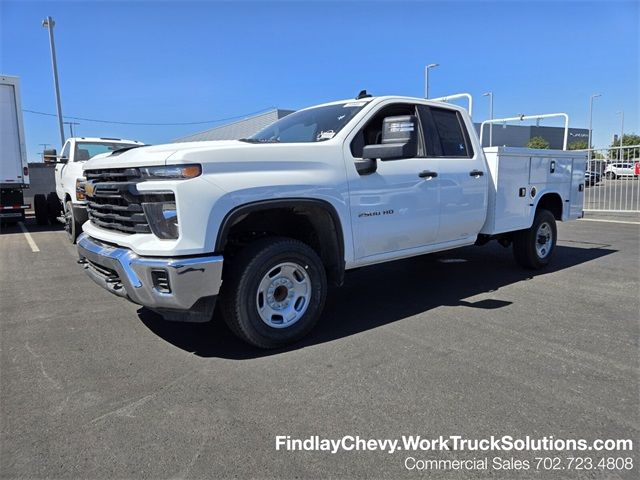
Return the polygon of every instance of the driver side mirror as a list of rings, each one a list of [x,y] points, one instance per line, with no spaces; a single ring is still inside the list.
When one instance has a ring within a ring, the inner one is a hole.
[[[42,154],[43,156],[43,161],[46,163],[53,163],[57,162],[57,153],[56,149],[45,149]]]
[[[382,133],[381,144],[368,145],[363,148],[363,159],[395,160],[400,159],[413,158],[417,156],[418,144],[418,118],[414,115],[385,117],[382,124]]]

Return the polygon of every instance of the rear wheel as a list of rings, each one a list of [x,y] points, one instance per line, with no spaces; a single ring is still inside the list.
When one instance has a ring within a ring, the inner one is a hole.
[[[545,267],[550,261],[555,249],[557,238],[557,230],[555,218],[552,213],[545,209],[541,209],[536,212],[533,224],[529,229],[515,232],[513,242],[513,248],[514,256],[518,264],[526,268],[533,269],[539,269]]]
[[[38,225],[46,225],[48,222],[48,215],[47,202],[45,196],[42,194],[35,194],[34,197],[34,209],[36,221]]]
[[[326,273],[319,257],[308,245],[293,239],[277,237],[258,240],[245,248],[234,258],[230,260],[230,265],[225,277],[221,293],[221,311],[226,322],[232,331],[243,340],[260,348],[276,348],[295,342],[307,334],[315,326],[323,308],[327,290]]]
[[[605,177],[610,180],[615,180],[617,177],[615,173],[613,172],[606,172]]]
[[[52,192],[46,196],[48,220],[51,225],[54,225],[59,221],[57,220],[61,213],[62,209],[60,201],[56,193]]]
[[[77,221],[74,214],[72,201],[68,199],[65,203],[65,210],[64,214],[65,224],[65,230],[67,234],[68,239],[72,244],[75,243],[77,238],[81,231],[81,225]]]

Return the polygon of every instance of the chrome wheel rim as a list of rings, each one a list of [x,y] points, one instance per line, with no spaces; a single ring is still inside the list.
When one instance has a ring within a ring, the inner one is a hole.
[[[285,262],[272,267],[262,278],[257,289],[256,300],[257,312],[264,323],[273,328],[284,328],[289,327],[299,321],[306,311],[310,302],[312,289],[311,282],[306,266],[302,266],[295,263]]]
[[[538,228],[536,235],[536,250],[538,257],[542,259],[548,256],[551,250],[552,242],[552,231],[551,226],[546,222],[542,222]]]

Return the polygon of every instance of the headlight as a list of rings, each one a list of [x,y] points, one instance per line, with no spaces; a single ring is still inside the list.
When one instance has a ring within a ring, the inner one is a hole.
[[[187,179],[199,176],[202,172],[201,165],[197,164],[191,164],[187,165],[173,165],[153,167],[140,167],[139,169],[143,178],[148,179]]]
[[[152,232],[160,239],[178,239],[178,222],[176,206],[175,202],[156,202],[152,203],[141,203]]]
[[[79,200],[85,200],[85,195],[84,182],[87,180],[84,178],[77,178],[76,181],[76,199]]]

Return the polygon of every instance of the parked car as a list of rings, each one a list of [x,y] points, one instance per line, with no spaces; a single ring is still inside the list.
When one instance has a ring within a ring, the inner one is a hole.
[[[633,162],[617,162],[615,163],[610,163],[606,168],[604,174],[607,179],[616,179],[620,177],[638,176],[635,172],[635,167]]]
[[[585,185],[588,186],[592,186],[597,184],[601,179],[601,175],[597,172],[588,170],[586,171],[585,172]]]
[[[160,313],[168,321],[209,321],[216,305],[232,332],[250,344],[263,348],[279,347],[298,340],[311,331],[321,315],[329,284],[342,285],[346,270],[496,240],[505,247],[512,245],[516,262],[528,269],[544,268],[552,258],[557,238],[556,223],[582,217],[586,152],[504,147],[482,148],[469,114],[462,107],[420,98],[388,96],[372,97],[363,92],[357,99],[329,103],[297,111],[273,123],[251,137],[239,140],[184,143],[142,147],[89,160],[84,166],[88,218],[78,239],[79,262],[91,279],[109,292]]]

